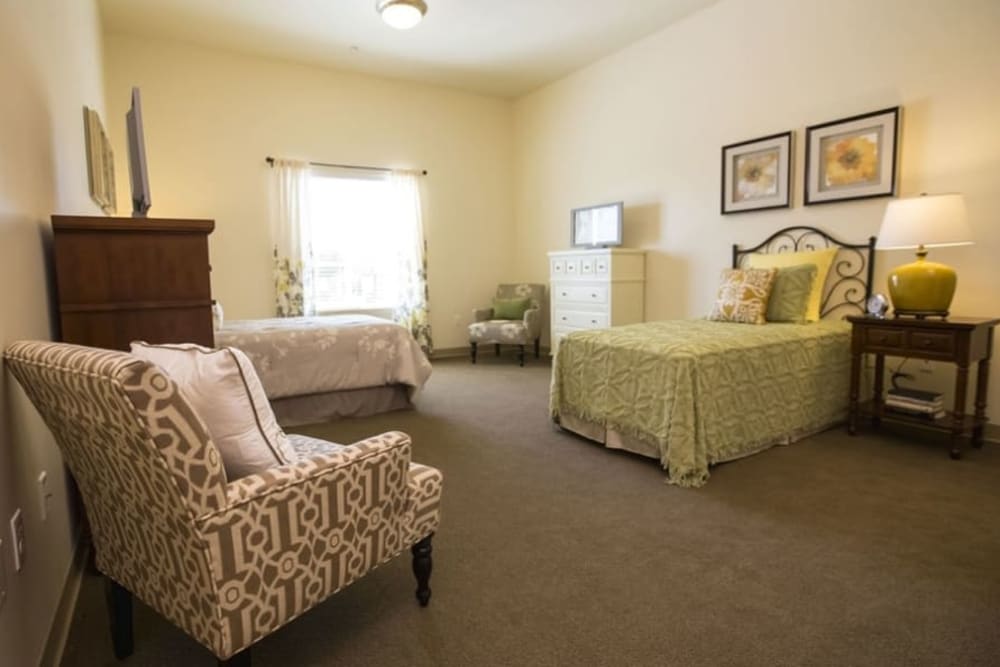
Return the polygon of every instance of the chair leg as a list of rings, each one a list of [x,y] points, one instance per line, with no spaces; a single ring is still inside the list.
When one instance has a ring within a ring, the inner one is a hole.
[[[470,348],[471,361],[474,365],[477,360],[477,342],[470,342]]]
[[[536,338],[534,342],[534,350],[535,358],[538,359],[540,358],[540,338]]]
[[[422,607],[428,606],[431,595],[431,590],[429,586],[429,581],[432,569],[432,534],[415,543],[411,548],[413,572],[417,581],[416,597]]]
[[[132,596],[130,592],[111,579],[106,577],[105,586],[106,601],[109,617],[114,654],[117,659],[122,660],[132,655],[134,649],[132,607]]]
[[[226,660],[218,660],[217,663],[218,667],[251,667],[251,648],[247,648],[242,651],[232,656]]]
[[[495,356],[498,357],[500,356],[500,344],[495,344]]]
[[[519,364],[522,368],[524,366],[525,350],[525,345],[520,343],[519,348]]]

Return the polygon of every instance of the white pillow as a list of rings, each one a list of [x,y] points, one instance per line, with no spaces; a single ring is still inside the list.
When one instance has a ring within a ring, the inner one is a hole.
[[[205,424],[222,458],[227,476],[230,481],[293,461],[297,458],[285,434],[277,423],[256,372],[248,357],[240,350],[233,348],[212,349],[193,344],[153,345],[141,341],[131,343],[131,353],[162,368],[178,385],[181,391]]]

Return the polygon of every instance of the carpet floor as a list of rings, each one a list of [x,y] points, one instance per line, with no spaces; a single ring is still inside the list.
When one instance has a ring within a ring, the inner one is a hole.
[[[842,427],[717,468],[705,488],[683,489],[666,485],[658,462],[604,448],[554,428],[547,417],[549,366],[533,359],[522,369],[509,357],[486,355],[474,366],[463,360],[438,361],[415,410],[300,428],[296,431],[345,443],[394,428],[412,434],[414,460],[441,468],[445,476],[442,525],[434,541],[433,599],[425,610],[416,604],[408,553],[375,571],[253,647],[256,665],[1000,665],[1000,447],[989,444],[951,462],[942,441],[888,433],[849,438]],[[87,575],[83,584],[64,655],[64,666],[113,664],[100,577]],[[136,604],[134,665],[212,665],[214,657],[145,606]]]

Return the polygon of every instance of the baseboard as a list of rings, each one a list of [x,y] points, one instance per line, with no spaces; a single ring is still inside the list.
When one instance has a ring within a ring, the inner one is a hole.
[[[89,549],[89,541],[82,539],[82,531],[78,531],[76,538],[74,551],[61,596],[52,622],[46,644],[39,663],[41,667],[57,667],[61,662],[72,621],[86,566]]]
[[[435,349],[431,356],[432,359],[443,359],[465,357],[470,357],[470,349],[467,345],[463,347]],[[545,346],[540,346],[540,357],[547,357],[550,353],[549,348]],[[487,347],[492,344],[485,344],[484,347]],[[526,356],[529,352],[526,347]]]
[[[469,346],[464,347],[448,348],[443,348],[435,349],[431,355],[431,359],[438,359],[455,358],[465,356],[469,356]]]

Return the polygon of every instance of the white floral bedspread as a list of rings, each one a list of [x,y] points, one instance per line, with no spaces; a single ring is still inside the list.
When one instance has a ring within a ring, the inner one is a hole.
[[[409,386],[411,398],[423,385],[431,374],[431,365],[415,340],[405,328],[388,320],[366,315],[339,315],[335,316],[283,318],[227,322],[215,335],[216,346],[231,346],[243,350],[253,362],[269,399],[342,390],[401,384]]]

